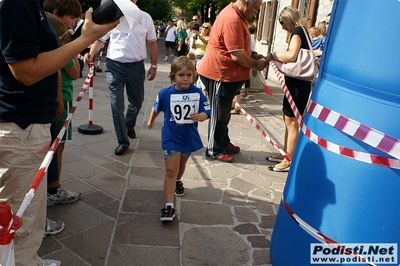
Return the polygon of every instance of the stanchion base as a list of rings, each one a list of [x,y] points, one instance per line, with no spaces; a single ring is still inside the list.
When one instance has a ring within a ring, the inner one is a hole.
[[[98,125],[92,125],[87,124],[83,125],[80,125],[78,128],[78,132],[79,132],[83,134],[87,134],[91,135],[100,134],[103,132],[103,127],[102,127]]]

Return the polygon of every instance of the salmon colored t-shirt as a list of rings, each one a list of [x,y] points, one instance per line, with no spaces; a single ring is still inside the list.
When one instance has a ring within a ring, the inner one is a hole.
[[[246,21],[236,8],[233,3],[231,3],[221,11],[213,25],[205,55],[202,59],[198,71],[199,74],[207,78],[217,81],[221,80],[224,82],[234,82],[243,81],[249,79],[249,68],[243,67],[236,63],[232,60],[230,52],[241,50],[245,50],[251,57],[250,36]]]

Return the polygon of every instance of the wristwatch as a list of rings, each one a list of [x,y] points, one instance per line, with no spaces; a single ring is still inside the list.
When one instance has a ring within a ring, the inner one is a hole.
[[[158,65],[153,65],[152,63],[151,68],[154,68],[156,71],[158,67],[156,66]]]

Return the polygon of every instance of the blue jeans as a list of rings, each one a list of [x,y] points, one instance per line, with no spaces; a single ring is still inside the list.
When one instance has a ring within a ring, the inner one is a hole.
[[[145,74],[144,61],[128,63],[121,63],[107,58],[106,63],[106,75],[110,96],[110,100],[114,126],[117,138],[119,144],[125,144],[129,145],[129,141],[127,131],[134,128],[136,124],[137,117],[141,109],[144,98],[144,88]],[[126,112],[126,116],[124,116],[125,107],[124,104],[124,86],[126,86],[126,92],[128,99],[128,107]]]

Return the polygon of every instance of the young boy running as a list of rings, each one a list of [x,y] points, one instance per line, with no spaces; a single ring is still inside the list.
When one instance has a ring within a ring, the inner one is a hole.
[[[198,122],[202,122],[209,118],[210,114],[210,110],[207,99],[200,89],[193,85],[193,79],[196,73],[193,62],[185,56],[177,57],[172,63],[169,76],[173,85],[163,89],[159,92],[151,112],[147,125],[150,130],[153,126],[156,118],[160,112],[164,112],[164,120],[162,130],[162,148],[164,153],[166,173],[165,172],[164,187],[165,206],[161,211],[161,221],[172,221],[175,215],[174,200],[174,194],[178,196],[184,196],[184,189],[183,184],[180,180],[185,170],[187,161],[191,153],[204,147],[198,131]]]

